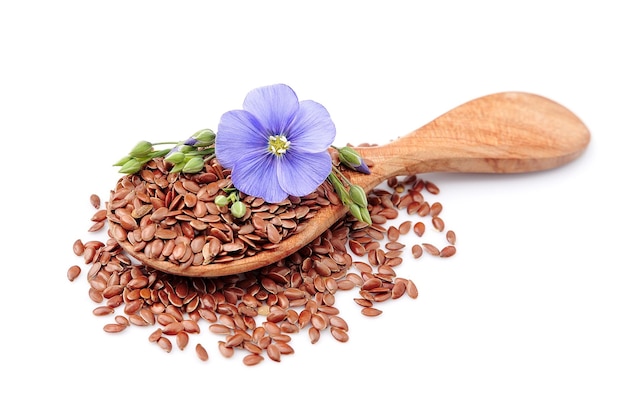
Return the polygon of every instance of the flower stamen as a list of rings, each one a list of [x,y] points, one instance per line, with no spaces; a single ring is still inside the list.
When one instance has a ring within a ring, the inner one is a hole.
[[[281,135],[269,136],[268,151],[271,153],[278,156],[285,154],[291,143],[287,139],[285,136]]]

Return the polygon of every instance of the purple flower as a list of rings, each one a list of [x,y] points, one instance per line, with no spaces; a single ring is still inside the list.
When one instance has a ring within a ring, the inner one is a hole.
[[[290,195],[300,197],[312,193],[331,174],[332,162],[328,149],[334,140],[336,130],[328,112],[323,106],[310,100],[299,101],[294,91],[286,85],[278,84],[255,89],[249,92],[244,101],[242,110],[229,111],[221,117],[215,142],[215,153],[218,161],[225,167],[231,169],[231,176],[234,186],[243,193],[262,198],[266,201],[274,203],[282,201]]]

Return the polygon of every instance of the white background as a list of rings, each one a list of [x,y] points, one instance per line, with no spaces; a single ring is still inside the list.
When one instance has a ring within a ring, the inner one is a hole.
[[[428,2],[252,1],[211,2],[61,1],[6,1],[0,5],[0,126],[3,178],[1,209],[2,253],[0,368],[2,410],[63,408],[72,410],[249,408],[288,409],[312,406],[330,409],[513,410],[626,410],[626,319],[623,196],[626,74],[623,14],[613,1]],[[336,302],[350,326],[350,341],[342,345],[327,334],[313,346],[304,334],[294,337],[295,354],[278,363],[267,360],[258,367],[244,367],[239,358],[223,359],[206,328],[189,343],[204,342],[212,358],[204,364],[189,350],[167,354],[146,340],[151,331],[134,327],[120,336],[103,333],[105,319],[92,316],[85,275],[72,283],[65,278],[68,266],[81,263],[71,250],[75,238],[89,239],[90,193],[105,197],[119,176],[112,164],[140,140],[182,140],[201,127],[216,128],[221,113],[238,107],[251,88],[279,82],[290,84],[301,98],[324,103],[337,125],[337,143],[383,143],[407,133],[469,99],[499,91],[525,91],[543,95],[568,107],[584,121],[593,134],[589,148],[577,161],[552,171],[512,176],[438,174],[426,176],[441,187],[442,217],[458,234],[458,255],[446,260],[425,257],[413,264],[408,257],[397,274],[413,279],[421,292],[417,301],[404,298],[382,306],[383,316],[363,319],[348,292]]]

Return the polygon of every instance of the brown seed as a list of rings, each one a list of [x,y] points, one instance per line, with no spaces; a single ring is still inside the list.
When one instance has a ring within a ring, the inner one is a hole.
[[[422,217],[423,217],[427,216],[430,212],[430,206],[428,202],[425,202],[421,203],[417,210],[417,214]]]
[[[100,307],[96,307],[93,311],[93,314],[97,316],[105,316],[113,313],[114,311],[115,310],[111,307],[107,306],[98,306]]]
[[[209,357],[207,350],[203,347],[203,345],[199,343],[197,343],[195,347],[195,350],[196,354],[201,361],[206,361],[210,358]]]
[[[163,326],[163,334],[173,336],[181,332],[182,331],[184,331],[184,327],[181,322],[175,321]]]
[[[331,326],[330,330],[332,335],[337,341],[342,342],[346,342],[350,339],[347,333],[344,329],[337,327]]]
[[[272,343],[267,346],[266,350],[267,350],[268,357],[274,361],[279,362],[281,361],[281,353],[279,347],[274,343]]]
[[[126,329],[126,326],[121,324],[115,323],[109,323],[111,324],[106,324],[103,328],[105,332],[112,333],[118,333]]]
[[[243,343],[244,339],[243,335],[239,333],[234,334],[230,335],[226,338],[225,343],[226,347],[234,347],[238,346]]]
[[[406,290],[406,283],[403,281],[399,281],[394,284],[394,285],[391,292],[391,298],[394,299],[400,298],[405,292]]]
[[[430,215],[433,217],[437,217],[441,212],[443,207],[442,207],[441,203],[437,202],[435,202],[431,205],[430,210]]]
[[[378,278],[377,277],[373,277],[365,281],[361,287],[364,290],[370,290],[381,286],[382,285],[382,281]]]
[[[371,317],[380,315],[382,312],[382,311],[373,307],[366,307],[362,309],[361,312],[363,315]]]
[[[343,318],[336,315],[334,315],[329,318],[329,324],[334,327],[339,328],[345,331],[348,331],[348,325],[346,321]]]
[[[74,253],[78,256],[82,256],[83,255],[85,251],[85,247],[83,243],[80,239],[77,239],[73,244],[73,249]]]
[[[105,220],[106,218],[107,211],[106,209],[102,209],[97,211],[92,215],[91,221],[96,222],[101,222]]]
[[[251,366],[257,365],[258,364],[263,361],[264,357],[260,355],[256,354],[249,354],[245,356],[244,355],[243,361],[244,365]]]
[[[422,247],[430,254],[434,256],[439,256],[440,254],[440,252],[438,248],[432,244],[428,243],[422,243]]]
[[[432,224],[435,229],[440,232],[441,232],[444,230],[445,226],[444,221],[439,217],[436,216],[432,218]]]
[[[451,245],[449,245],[445,247],[440,251],[439,256],[445,258],[453,256],[456,252],[456,250],[455,246]]]
[[[309,328],[308,332],[311,343],[314,344],[318,342],[320,337],[320,330],[314,327],[310,327],[312,328]]]
[[[387,236],[390,241],[395,242],[399,239],[400,235],[400,233],[399,229],[393,226],[390,226],[387,231]]]
[[[90,287],[88,293],[89,296],[91,300],[97,303],[102,303],[104,299],[104,298],[101,291],[96,289],[92,287]]]
[[[372,307],[373,303],[372,301],[364,298],[355,298],[354,301],[359,305],[363,307]]]
[[[446,240],[447,240],[449,244],[454,245],[456,244],[456,235],[454,231],[450,230],[449,229],[446,233]]]
[[[354,254],[358,256],[362,256],[365,255],[366,251],[364,246],[358,242],[354,240],[349,240],[349,246],[351,250]]]
[[[396,241],[390,241],[392,242],[388,242],[385,246],[388,250],[399,250],[404,248],[405,246],[405,245]]]
[[[423,222],[419,221],[420,222],[415,223],[414,228],[414,232],[420,237],[422,237],[425,232],[425,226]]]
[[[412,222],[408,220],[400,224],[399,228],[399,233],[404,235],[409,233],[411,229]]]
[[[161,336],[156,342],[158,346],[162,348],[165,352],[171,352],[173,347],[171,342],[167,337],[163,336]]]
[[[232,329],[225,325],[221,324],[212,324],[208,327],[210,331],[216,334],[223,334],[227,335],[231,334],[232,330]]]
[[[240,219],[234,219],[226,207],[217,207],[212,199],[231,182],[229,172],[214,161],[207,161],[205,171],[192,176],[169,174],[163,160],[157,158],[146,164],[140,173],[121,178],[107,203],[107,209],[94,216],[99,229],[109,222],[111,241],[83,243],[77,239],[74,250],[89,266],[89,297],[102,306],[97,312],[104,315],[120,306],[126,314],[114,317],[117,327],[107,327],[117,333],[129,325],[157,325],[149,339],[171,352],[170,336],[175,336],[177,345],[181,350],[187,346],[191,333],[200,333],[199,320],[204,319],[210,322],[209,329],[226,337],[217,344],[224,357],[234,356],[235,347],[245,349],[252,356],[243,361],[252,364],[262,361],[264,349],[272,361],[280,361],[281,355],[292,354],[291,335],[306,327],[313,345],[320,339],[321,331],[329,327],[334,339],[341,342],[348,341],[347,326],[334,305],[336,293],[358,287],[359,297],[354,299],[366,316],[380,315],[381,310],[373,307],[375,303],[407,295],[417,299],[417,289],[412,281],[395,277],[401,265],[404,245],[398,240],[413,229],[420,238],[426,232],[423,222],[404,221],[399,226],[393,223],[403,208],[409,215],[429,213],[435,230],[444,231],[443,221],[438,222],[441,204],[426,202],[420,190],[425,189],[432,194],[438,193],[438,187],[415,176],[401,180],[392,179],[392,191],[374,189],[368,196],[373,225],[367,225],[348,218],[340,221],[308,245],[280,263],[264,267],[260,276],[246,274],[215,278],[173,278],[164,273],[141,266],[134,266],[129,256],[117,243],[121,240],[132,242],[136,251],[164,260],[168,259],[186,267],[241,258],[270,248],[300,229],[304,220],[316,213],[320,206],[341,203],[329,182],[324,182],[316,192],[300,198],[291,197],[278,204],[265,203],[262,199],[243,196],[248,212]],[[456,248],[443,248],[437,255],[444,257],[454,254]],[[449,230],[445,234],[449,247],[454,246],[454,233]],[[412,252],[421,256],[426,244],[412,246]],[[267,316],[262,326],[257,326],[259,315]],[[365,262],[353,261],[353,256],[366,258]],[[110,223],[102,212],[110,211]],[[68,270],[68,278],[79,275]]]
[[[149,336],[149,340],[150,342],[154,342],[156,343],[162,336],[162,330],[161,328],[157,328],[156,330],[152,332]]]
[[[176,335],[176,341],[177,345],[180,350],[184,350],[188,344],[189,340],[189,334],[184,331],[182,331],[177,334]]]
[[[101,201],[99,196],[95,194],[92,194],[90,197],[90,202],[93,207],[97,209],[99,209],[101,204]]]
[[[418,244],[414,244],[412,247],[412,254],[415,259],[416,257],[416,259],[421,257],[423,253],[423,248]]]
[[[414,299],[418,297],[418,290],[416,286],[413,281],[409,279],[408,281],[407,279],[406,290],[407,294],[409,297]]]
[[[433,183],[434,182],[429,181],[425,181],[424,184],[427,191],[432,194],[439,194],[440,191],[438,186]]]
[[[313,327],[319,330],[321,330],[325,329],[328,325],[328,323],[325,317],[321,315],[316,313],[311,316],[311,323]]]
[[[81,268],[79,266],[75,265],[74,265],[70,267],[67,272],[67,278],[70,280],[68,281],[73,281],[79,276],[81,272]]]
[[[218,344],[218,348],[220,352],[224,357],[229,358],[233,356],[235,351],[233,347],[227,347],[223,341],[219,341]]]

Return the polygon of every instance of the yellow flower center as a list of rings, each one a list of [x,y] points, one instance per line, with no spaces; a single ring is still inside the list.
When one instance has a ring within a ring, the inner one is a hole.
[[[285,136],[281,135],[277,135],[273,136],[269,136],[268,151],[273,154],[279,156],[283,155],[286,152],[290,145],[290,143]]]

